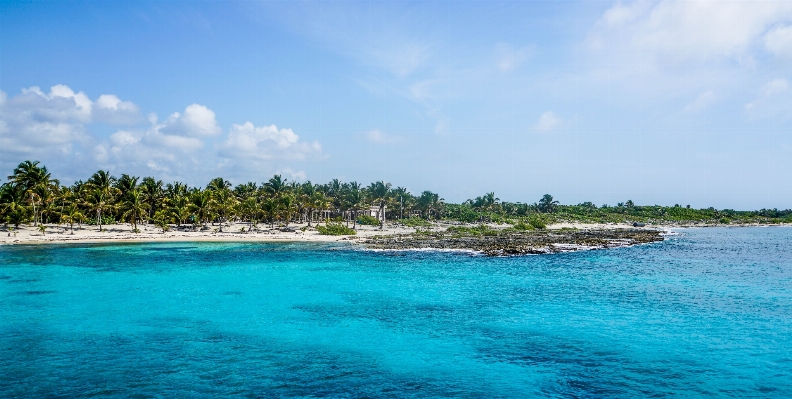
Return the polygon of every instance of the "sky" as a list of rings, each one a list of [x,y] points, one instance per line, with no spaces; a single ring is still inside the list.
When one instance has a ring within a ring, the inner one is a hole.
[[[334,178],[365,183],[381,179],[414,192],[435,191],[448,202],[459,202],[493,191],[501,200],[532,203],[548,192],[564,204],[626,202],[740,209],[792,208],[792,1],[713,1],[327,2],[196,1],[28,2],[1,1],[0,6],[0,176],[6,177],[21,160],[40,160],[65,185],[86,178],[99,169],[203,186],[212,178],[222,176],[234,183],[263,182],[277,173],[291,180],[324,183]]]

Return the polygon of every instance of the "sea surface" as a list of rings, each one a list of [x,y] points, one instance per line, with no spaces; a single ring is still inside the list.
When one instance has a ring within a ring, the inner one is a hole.
[[[444,252],[370,252],[343,245],[243,243],[166,243],[0,246],[0,397],[206,397],[280,397],[643,398],[688,397],[792,398],[792,227],[683,229],[663,242],[627,248],[549,255],[495,258]]]

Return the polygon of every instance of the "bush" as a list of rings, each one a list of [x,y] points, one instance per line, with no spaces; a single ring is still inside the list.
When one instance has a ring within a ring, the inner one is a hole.
[[[547,227],[545,223],[540,217],[536,216],[535,216],[528,219],[528,222],[530,226],[536,229],[544,229]]]
[[[523,221],[519,221],[519,222],[513,225],[512,228],[516,230],[533,230],[536,228],[532,226],[532,225],[524,223]]]
[[[103,216],[102,219],[102,225],[112,225],[116,224],[116,219],[112,216]],[[98,225],[97,220],[96,218],[87,218],[85,224],[90,225]]]
[[[345,226],[339,222],[327,222],[325,226],[317,225],[316,230],[322,235],[354,235],[357,233],[353,229]]]
[[[360,215],[357,219],[357,224],[374,226],[378,226],[380,225],[380,221],[375,217],[368,215]]]
[[[461,235],[481,235],[488,236],[497,235],[498,231],[490,228],[489,226],[482,224],[475,227],[454,226],[450,227],[445,231],[451,233],[455,233]]]
[[[429,222],[421,218],[416,217],[413,217],[409,218],[400,220],[400,223],[406,226],[411,227],[426,227],[431,225]]]

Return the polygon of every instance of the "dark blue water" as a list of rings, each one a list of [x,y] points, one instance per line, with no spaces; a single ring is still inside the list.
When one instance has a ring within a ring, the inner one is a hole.
[[[633,248],[512,258],[495,258],[445,253],[374,253],[320,245],[215,243],[0,246],[0,396],[5,397],[535,397],[625,398],[644,397],[727,397],[792,398],[792,228],[689,229],[667,241]]]

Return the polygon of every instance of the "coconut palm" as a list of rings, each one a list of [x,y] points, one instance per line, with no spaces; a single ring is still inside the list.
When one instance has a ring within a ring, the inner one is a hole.
[[[143,194],[141,188],[134,188],[126,193],[125,199],[122,204],[122,209],[124,212],[122,215],[122,219],[129,220],[133,227],[133,231],[137,232],[137,221],[143,219],[144,215],[148,215],[148,210],[149,206],[146,202]]]
[[[165,193],[162,180],[156,180],[152,177],[144,177],[140,185],[146,201],[149,206],[149,218],[161,209],[164,201]]]
[[[365,193],[360,184],[356,182],[351,182],[345,194],[344,199],[346,207],[352,212],[353,224],[353,229],[356,229],[357,216],[359,211],[364,209],[365,205]]]
[[[206,189],[212,191],[218,191],[228,189],[230,189],[231,185],[230,181],[225,180],[221,177],[218,177],[211,180],[207,185]]]
[[[190,200],[192,210],[200,223],[205,227],[208,220],[209,220],[212,210],[213,200],[212,202],[211,191],[207,190],[201,190],[199,189],[192,193]]]
[[[259,207],[264,216],[270,223],[271,227],[274,227],[274,219],[277,213],[278,209],[278,203],[276,199],[272,197],[263,197],[260,202]]]
[[[25,205],[25,191],[23,186],[10,183],[5,183],[0,188],[0,213],[6,223],[13,224],[16,228],[27,219],[28,215],[26,206]]]
[[[439,195],[430,191],[424,191],[421,195],[417,200],[419,208],[425,212],[424,216],[428,219],[432,217],[432,213],[435,212],[435,216],[439,216],[439,213],[441,209],[443,199],[439,197]]]
[[[385,207],[391,194],[391,184],[383,181],[379,181],[374,183],[371,183],[367,189],[367,194],[373,204],[379,208],[378,213],[378,218],[380,221],[380,229],[383,229],[385,218]]]
[[[191,207],[189,197],[186,195],[180,195],[171,200],[170,216],[176,219],[178,225],[180,226],[186,222],[188,218],[192,215]]]
[[[21,162],[13,171],[13,175],[7,177],[10,182],[23,188],[28,201],[32,207],[33,211],[34,226],[37,226],[39,218],[39,207],[42,202],[42,196],[46,196],[47,192],[53,189],[53,186],[59,186],[59,182],[53,179],[45,166],[38,167],[39,161],[28,161]]]
[[[93,174],[86,183],[85,186],[91,191],[88,191],[87,200],[97,212],[97,222],[101,232],[102,228],[102,211],[111,207],[112,203],[112,196],[118,191],[114,186],[117,179],[110,174],[109,171],[104,171],[100,170]]]
[[[139,177],[135,176],[131,176],[126,174],[122,174],[120,178],[115,182],[115,187],[122,201],[125,199],[130,192],[138,188],[138,183]]]
[[[65,207],[61,214],[61,220],[66,223],[70,225],[71,233],[73,236],[74,232],[74,223],[79,222],[83,219],[84,215],[80,211],[76,204],[72,203]]]
[[[276,197],[280,197],[287,189],[287,179],[283,179],[281,175],[274,175],[270,180],[262,185],[262,186],[266,192]]]
[[[538,205],[539,210],[544,213],[553,213],[557,208],[559,204],[559,201],[554,200],[550,194],[545,194],[539,202]]]
[[[297,205],[295,196],[291,194],[285,194],[277,199],[277,208],[280,218],[284,221],[284,225],[287,226],[291,220],[292,216],[297,210]]]
[[[110,195],[106,192],[98,188],[92,188],[86,193],[85,200],[88,207],[96,212],[96,220],[100,231],[102,231],[103,224],[102,215],[103,211],[111,208],[110,199]]]

